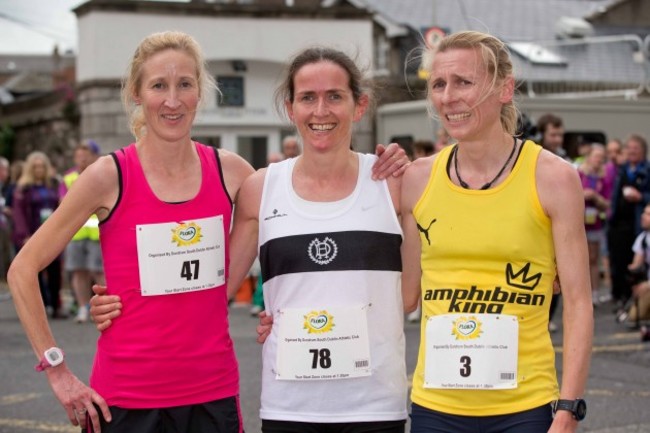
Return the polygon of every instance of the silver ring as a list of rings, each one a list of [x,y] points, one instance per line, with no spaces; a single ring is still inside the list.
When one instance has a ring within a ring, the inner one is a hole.
[[[87,410],[84,406],[84,408],[78,410],[74,410],[79,413],[84,414],[88,411]]]

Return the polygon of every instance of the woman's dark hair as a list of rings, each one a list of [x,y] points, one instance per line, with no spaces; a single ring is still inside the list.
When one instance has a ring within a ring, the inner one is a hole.
[[[369,106],[372,99],[372,87],[369,81],[365,79],[361,70],[351,58],[343,52],[332,48],[324,47],[310,47],[303,50],[293,57],[286,68],[283,81],[275,91],[274,96],[276,109],[280,115],[286,116],[285,101],[293,102],[294,98],[294,82],[295,76],[303,66],[320,62],[329,62],[340,66],[347,74],[349,78],[348,84],[353,96],[355,103],[358,103],[362,95],[367,95],[369,100]]]

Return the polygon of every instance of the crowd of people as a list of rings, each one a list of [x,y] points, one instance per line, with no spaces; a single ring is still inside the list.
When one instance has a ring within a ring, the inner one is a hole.
[[[4,157],[0,158],[0,189],[2,196],[0,200],[0,264],[1,278],[5,279],[11,262],[15,256],[58,207],[66,192],[80,172],[97,159],[101,152],[99,145],[90,139],[78,144],[74,150],[73,167],[60,175],[47,155],[40,151],[34,151],[28,154],[24,160],[16,160],[11,163]],[[102,268],[101,253],[98,248],[95,252],[93,268],[96,272],[95,277],[80,285],[75,273],[87,270],[88,252],[79,248],[73,255],[68,252],[53,259],[38,275],[39,288],[43,303],[49,316],[55,319],[67,318],[70,312],[79,311],[75,318],[80,323],[88,320],[88,302],[92,294],[91,287],[93,282],[104,283],[101,278]],[[75,290],[78,295],[71,305],[63,306],[61,290],[68,280]],[[85,232],[74,236],[73,241],[87,237]],[[91,237],[98,243],[98,232]],[[68,275],[63,271],[71,271]],[[74,248],[71,241],[70,249]]]
[[[3,208],[0,233],[8,233],[17,254],[7,275],[17,312],[42,370],[72,423],[89,432],[242,432],[238,365],[228,327],[228,304],[258,257],[263,310],[259,315],[258,340],[263,343],[261,408],[262,432],[403,432],[409,415],[412,432],[574,432],[586,413],[585,392],[593,332],[593,307],[603,301],[598,295],[604,257],[609,257],[612,302],[638,322],[650,302],[650,275],[645,230],[650,232],[650,177],[645,138],[631,134],[619,150],[590,142],[581,160],[572,164],[562,147],[563,121],[552,114],[539,119],[540,143],[519,135],[512,60],[504,43],[485,33],[469,31],[451,34],[423,52],[428,71],[427,97],[442,126],[435,141],[418,143],[412,162],[398,146],[378,147],[376,156],[354,152],[353,128],[373,106],[372,83],[349,55],[329,47],[308,47],[291,58],[276,94],[276,106],[297,131],[283,141],[283,155],[270,155],[268,166],[256,172],[240,155],[192,141],[191,130],[200,102],[215,85],[196,40],[184,32],[165,32],[148,35],[136,48],[123,84],[122,97],[135,141],[103,157],[93,141],[75,148],[75,168],[56,178],[45,154],[30,154],[14,187]],[[63,315],[60,299],[62,261],[76,298],[78,323],[93,318],[100,333],[89,385],[72,374],[46,320]],[[420,308],[421,339],[409,406],[403,330],[404,314]],[[551,338],[554,306],[560,293],[563,300],[563,374],[558,381]],[[88,309],[90,283],[99,283]],[[642,268],[642,279],[630,280]],[[8,164],[0,159],[0,175]]]
[[[634,328],[640,328],[642,341],[650,340],[650,335],[640,322],[650,320],[650,311],[644,302],[646,287],[650,287],[650,273],[645,272],[650,264],[650,254],[643,261],[638,238],[646,229],[643,224],[643,214],[645,206],[650,203],[650,166],[648,162],[648,145],[645,137],[632,133],[623,139],[612,138],[606,143],[581,141],[572,159],[563,145],[565,126],[562,118],[550,113],[539,118],[536,127],[540,145],[573,165],[577,170],[582,185],[584,200],[584,222],[588,247],[592,302],[594,307],[604,307],[612,305],[616,320]],[[552,332],[558,328],[553,320],[560,298],[560,293],[554,295],[551,306],[549,327]]]

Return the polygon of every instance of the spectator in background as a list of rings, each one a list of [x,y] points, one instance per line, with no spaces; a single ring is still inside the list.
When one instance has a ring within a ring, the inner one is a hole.
[[[628,267],[633,279],[638,279],[633,284],[632,291],[635,302],[623,316],[619,318],[630,322],[637,323],[641,320],[650,320],[650,211],[650,205],[647,204],[641,216],[641,225],[643,230],[637,237],[633,245],[634,258]],[[642,341],[646,341],[650,340],[650,334],[647,328],[642,327],[641,332]]]
[[[413,159],[416,159],[432,155],[434,152],[434,143],[429,140],[418,140],[413,143]]]
[[[585,202],[585,215],[584,219],[588,245],[592,299],[594,305],[598,305],[598,291],[600,280],[599,258],[601,249],[601,244],[605,239],[604,223],[600,215],[608,210],[611,193],[611,186],[607,181],[604,166],[606,154],[604,145],[595,143],[591,145],[583,161],[578,167],[578,171],[582,184]]]
[[[20,178],[15,189],[12,207],[12,216],[14,224],[13,233],[14,244],[20,249],[57,208],[59,203],[58,183],[52,175],[53,171],[49,158],[43,152],[35,151],[28,155]],[[52,318],[64,318],[65,314],[61,310],[60,288],[62,283],[61,268],[61,260],[58,255],[38,275],[38,281],[42,298],[48,312]]]
[[[617,138],[613,138],[608,141],[606,147],[605,181],[611,191],[613,191],[614,186],[618,169],[626,160],[623,144],[621,140]],[[610,273],[609,251],[606,233],[601,242],[601,249],[600,253],[601,261],[600,267],[602,271],[603,279],[603,284],[610,289],[608,293],[602,294],[599,298],[599,303],[607,302],[611,300],[611,278]],[[611,210],[611,205],[606,212],[601,212],[600,217],[605,226]]]
[[[11,245],[9,225],[7,214],[5,212],[5,203],[6,205],[5,193],[9,183],[9,162],[5,157],[0,157],[0,280],[5,280],[11,257]]]
[[[610,217],[608,223],[607,239],[609,252],[610,272],[612,283],[611,295],[618,311],[624,310],[625,305],[632,295],[631,288],[626,276],[627,269],[633,258],[632,246],[636,237],[641,231],[641,215],[645,206],[650,202],[650,172],[647,161],[647,142],[643,136],[636,134],[631,134],[625,141],[625,152],[627,156],[627,161],[619,167],[612,195]]]
[[[537,126],[538,133],[541,134],[540,145],[547,150],[563,158],[568,160],[567,154],[564,148],[562,147],[564,138],[564,126],[562,118],[550,113],[549,113],[542,116],[538,119]]]
[[[15,239],[13,235],[13,223],[12,212],[14,192],[18,181],[21,177],[24,165],[24,161],[20,160],[14,160],[10,166],[10,175],[9,182],[4,189],[4,196],[5,204],[4,213],[7,218],[9,225],[10,234],[12,243],[12,258],[20,247],[20,246],[15,243]]]
[[[99,236],[99,220],[94,213],[79,231],[75,234],[65,250],[65,270],[71,274],[71,284],[78,308],[75,320],[78,324],[88,321],[89,308],[88,304],[92,293],[91,287],[93,282],[104,285],[103,264]],[[83,171],[91,164],[97,160],[101,152],[98,144],[90,139],[82,142],[75,148],[73,158],[75,166],[63,174],[63,180],[59,188],[60,200],[64,197]]]
[[[578,155],[576,157],[573,161],[574,166],[577,168],[583,163],[587,156],[591,151],[592,143],[585,141],[581,140],[578,144],[578,148],[577,151]],[[604,151],[604,146],[603,149]]]
[[[570,161],[564,148],[562,147],[564,138],[564,124],[562,118],[551,113],[547,113],[539,118],[537,124],[537,130],[540,135],[540,140],[539,144],[545,149],[558,156],[568,161]],[[553,332],[557,331],[557,326],[553,320],[556,311],[560,300],[560,294],[553,294],[549,314],[549,329]]]
[[[450,144],[450,138],[445,128],[441,127],[437,129],[437,134],[436,132],[437,137],[436,141],[434,145],[434,153],[438,153],[440,151],[445,147]]]
[[[620,166],[624,163],[626,159],[624,151],[624,147],[622,142],[619,138],[614,138],[609,140],[606,146],[606,153],[608,166],[610,163],[616,167]]]
[[[285,137],[282,143],[282,152],[284,159],[287,159],[299,156],[301,153],[301,148],[297,137],[293,135]]]

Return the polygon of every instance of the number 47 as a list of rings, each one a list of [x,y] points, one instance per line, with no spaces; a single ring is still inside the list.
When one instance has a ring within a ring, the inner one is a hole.
[[[199,260],[193,260],[189,261],[183,261],[180,277],[189,280],[195,279],[194,280],[198,279],[199,275]]]

